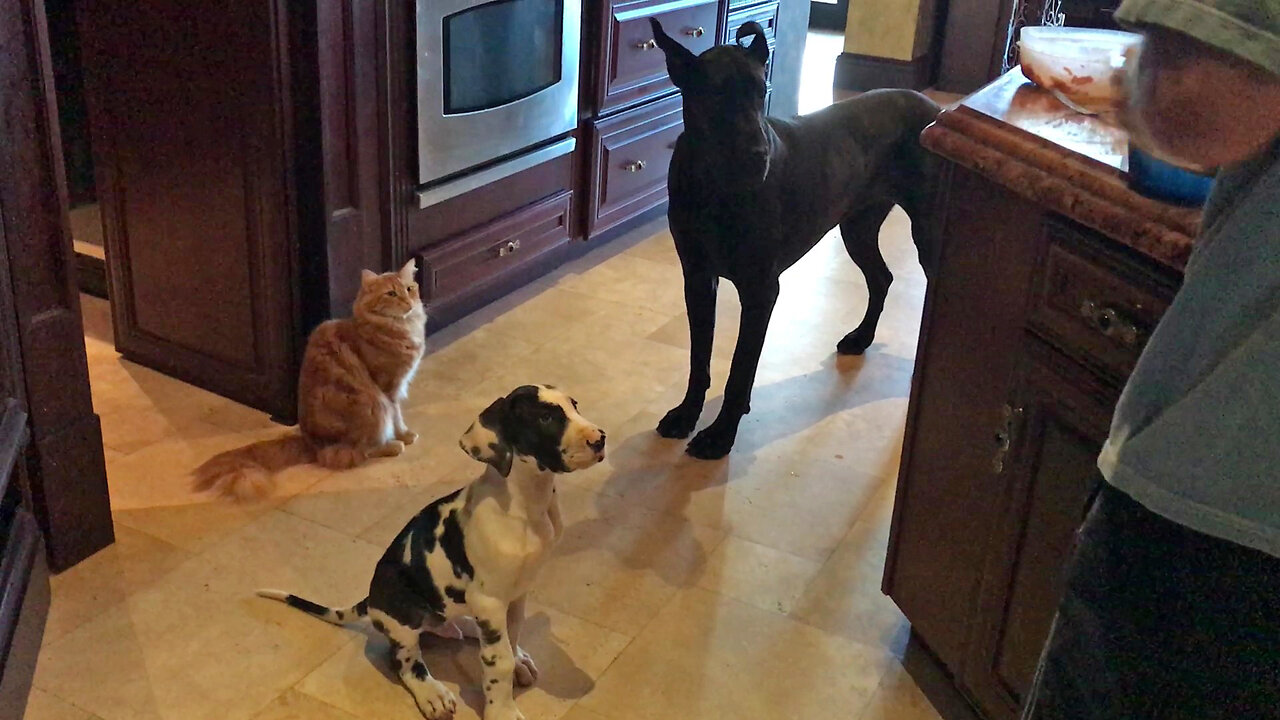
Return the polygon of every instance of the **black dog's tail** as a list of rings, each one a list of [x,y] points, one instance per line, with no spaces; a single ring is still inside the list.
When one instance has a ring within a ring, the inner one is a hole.
[[[332,624],[342,625],[368,616],[368,598],[363,599],[348,609],[337,609],[324,606],[292,594],[277,590],[264,589],[256,592],[257,596],[279,601]]]

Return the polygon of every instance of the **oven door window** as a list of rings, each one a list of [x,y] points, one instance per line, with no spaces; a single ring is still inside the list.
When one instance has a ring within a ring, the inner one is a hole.
[[[444,113],[450,115],[487,110],[505,105],[535,94],[560,82],[562,69],[563,0],[497,0],[444,17],[443,21],[444,67]]]

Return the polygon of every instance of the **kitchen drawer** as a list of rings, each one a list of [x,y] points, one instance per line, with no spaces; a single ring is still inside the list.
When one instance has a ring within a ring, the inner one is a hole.
[[[474,229],[517,212],[549,196],[569,191],[575,186],[575,158],[584,146],[579,142],[577,152],[562,156],[431,206],[419,208],[415,202],[408,210],[406,245],[410,254],[423,252],[429,247],[452,242],[463,236],[469,236]]]
[[[664,55],[654,42],[649,18],[658,19],[668,34],[697,55],[713,46],[718,36],[719,4],[716,0],[633,0],[628,2],[615,2],[606,21],[603,58],[597,97],[597,108],[600,112],[616,109],[670,90],[673,86],[667,73]]]
[[[430,314],[432,306],[450,302],[462,296],[479,293],[487,286],[504,280],[544,255],[569,241],[568,227],[572,193],[562,192],[502,217],[418,254],[421,292]]]
[[[774,54],[776,50],[776,37],[779,3],[775,2],[764,5],[732,13],[728,17],[725,28],[724,37],[724,43],[733,43],[738,29],[744,24],[751,21],[758,23],[764,30],[770,52],[766,72],[766,80],[771,79],[772,75]]]
[[[776,36],[779,7],[779,3],[775,2],[740,11],[731,12],[727,19],[723,38],[725,43],[732,43],[739,28],[744,24],[751,21],[757,22],[763,29],[771,51],[776,47]]]
[[[629,219],[662,203],[666,198],[667,175],[675,143],[682,130],[682,105],[680,97],[676,96],[643,106],[606,120],[593,123],[592,183],[589,210],[590,232],[595,233]]]
[[[1132,371],[1141,352],[1160,318],[1167,309],[1176,290],[1176,280],[1154,275],[1117,251],[1108,248],[1085,232],[1059,223],[1048,225],[1048,243],[1032,302],[1030,327],[1063,350],[1119,382],[1123,382]]]

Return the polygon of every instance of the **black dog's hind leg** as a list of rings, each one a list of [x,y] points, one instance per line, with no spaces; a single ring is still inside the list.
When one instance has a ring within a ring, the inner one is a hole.
[[[715,421],[692,439],[686,451],[689,455],[702,459],[717,459],[725,456],[732,448],[741,419],[749,410],[752,389],[771,315],[778,295],[779,285],[777,276],[750,282],[744,282],[738,287],[742,304],[742,310],[738,337],[726,386],[723,406]]]
[[[688,436],[696,425],[704,405],[706,393],[710,385],[710,367],[715,325],[718,278],[716,274],[706,269],[694,269],[684,268],[684,288],[690,335],[690,371],[686,393],[681,403],[667,413],[658,424],[657,430],[660,435],[669,438],[683,438]]]
[[[885,262],[879,246],[879,233],[885,219],[893,207],[892,203],[870,206],[840,224],[841,235],[848,253],[863,274],[868,288],[868,305],[863,319],[856,329],[846,335],[837,345],[837,353],[848,355],[861,355],[872,344],[893,276]]]

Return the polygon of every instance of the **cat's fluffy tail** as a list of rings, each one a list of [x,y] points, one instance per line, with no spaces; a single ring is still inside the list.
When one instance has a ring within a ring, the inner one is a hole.
[[[310,443],[301,435],[294,433],[227,451],[214,456],[193,471],[194,487],[197,491],[212,491],[224,497],[238,501],[260,500],[270,494],[274,488],[273,475],[287,468],[315,461],[315,452]]]

